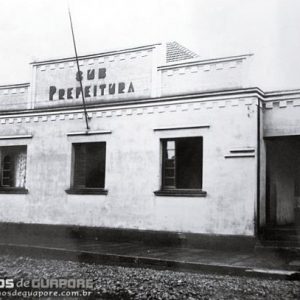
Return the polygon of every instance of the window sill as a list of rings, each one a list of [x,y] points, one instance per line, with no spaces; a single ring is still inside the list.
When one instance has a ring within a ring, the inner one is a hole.
[[[156,191],[153,193],[157,196],[163,196],[180,197],[206,197],[207,193],[206,191],[195,189],[175,189],[173,190],[162,190]]]
[[[106,195],[108,194],[108,190],[101,188],[72,188],[65,190],[67,194],[82,195]]]
[[[28,189],[23,188],[7,187],[0,187],[0,194],[28,194]]]

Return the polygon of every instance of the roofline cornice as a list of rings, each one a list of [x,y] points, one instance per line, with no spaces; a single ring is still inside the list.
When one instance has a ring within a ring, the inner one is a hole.
[[[12,84],[0,85],[0,89],[9,89],[18,88],[22,88],[29,87],[30,85],[30,83],[21,83],[17,84]]]
[[[231,56],[218,58],[201,60],[197,59],[190,59],[185,61],[168,63],[164,65],[158,66],[158,70],[163,70],[177,68],[184,67],[188,67],[198,65],[202,65],[214,63],[219,63],[238,60],[243,60],[251,56],[253,56],[253,54],[244,54],[246,55]]]
[[[154,48],[158,45],[160,45],[160,43],[156,43],[158,44],[154,44],[136,47],[129,48],[116,50],[108,51],[100,53],[84,55],[77,56],[79,60],[86,59],[91,59],[96,58],[113,55],[117,55],[127,53],[135,52],[137,51],[150,50]],[[68,57],[64,58],[56,58],[46,60],[36,61],[29,63],[35,66],[48,64],[55,63],[59,63],[66,62],[75,61],[75,57]]]
[[[289,99],[299,98],[300,96],[300,89],[294,89],[292,90],[284,90],[265,92],[265,100],[267,101],[282,100],[282,98]]]

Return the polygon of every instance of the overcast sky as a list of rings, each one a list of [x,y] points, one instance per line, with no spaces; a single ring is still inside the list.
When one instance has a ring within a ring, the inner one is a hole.
[[[202,59],[249,53],[255,53],[255,67],[257,74],[257,85],[266,90],[278,89],[300,88],[300,33],[300,1],[294,0],[108,0],[0,0],[0,84],[30,82],[30,62],[36,60],[73,56],[73,48],[67,11],[68,3],[71,9],[79,54],[95,53],[111,49],[118,49],[158,42],[175,40],[199,54]]]

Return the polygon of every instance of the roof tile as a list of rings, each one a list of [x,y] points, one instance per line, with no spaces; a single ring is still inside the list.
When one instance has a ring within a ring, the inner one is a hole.
[[[198,55],[185,47],[174,41],[172,42],[168,42],[166,45],[166,61],[167,63],[172,62],[183,60],[190,59],[198,57]]]

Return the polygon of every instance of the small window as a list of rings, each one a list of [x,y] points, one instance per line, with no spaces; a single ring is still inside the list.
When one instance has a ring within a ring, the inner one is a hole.
[[[76,191],[82,191],[79,193],[97,193],[104,189],[105,185],[105,171],[106,149],[106,142],[96,142],[94,143],[79,143],[73,144],[73,174],[72,191],[76,193]]]
[[[154,193],[158,195],[172,195],[177,194],[182,196],[187,195],[196,196],[200,194],[203,195],[202,188],[202,177],[203,155],[203,144],[202,137],[193,137],[189,138],[162,139],[162,187],[160,191]]]
[[[26,178],[26,172],[27,150],[27,146],[6,146],[4,147],[0,147],[0,188],[1,192],[5,191],[6,192],[13,192],[19,190],[25,190]]]

